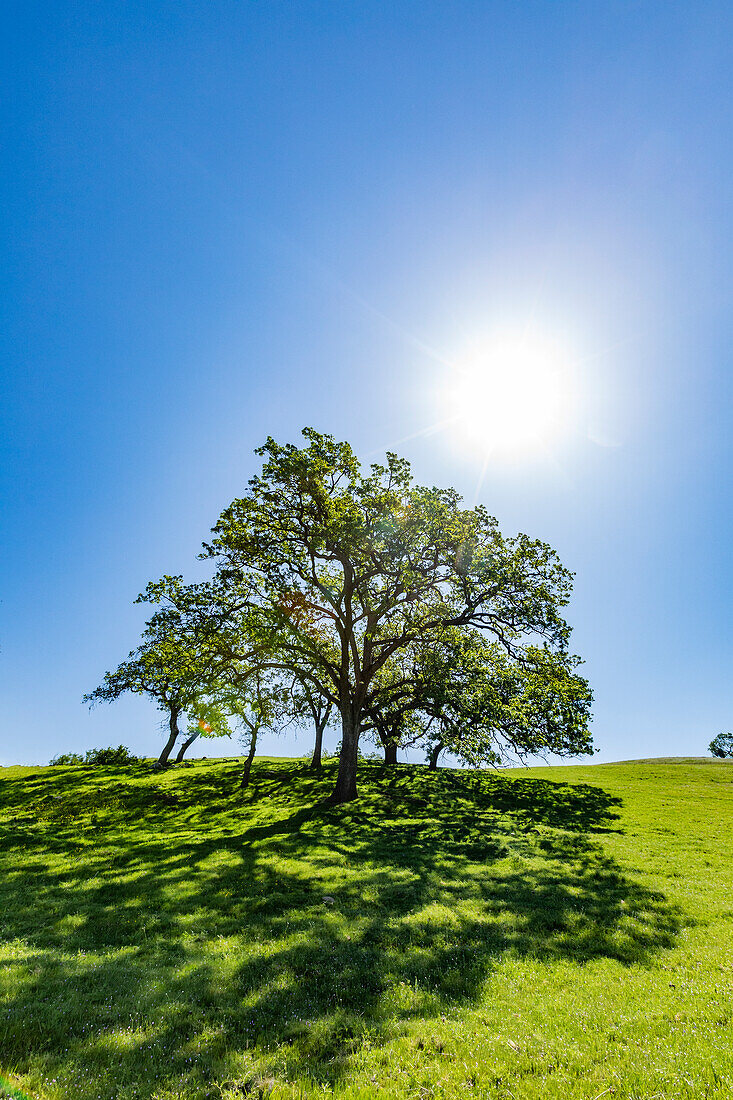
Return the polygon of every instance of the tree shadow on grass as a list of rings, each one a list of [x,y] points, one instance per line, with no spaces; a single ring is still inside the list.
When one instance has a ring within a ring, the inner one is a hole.
[[[11,953],[0,972],[7,1007],[3,1053],[21,1069],[40,1056],[52,1076],[73,1072],[77,1097],[150,1095],[164,1087],[173,1095],[206,1096],[214,1084],[246,1064],[268,1064],[282,1078],[336,1085],[367,1033],[372,1044],[410,1022],[478,1001],[489,975],[505,955],[551,961],[612,959],[621,965],[647,965],[658,951],[672,946],[682,918],[662,897],[629,878],[602,849],[599,837],[616,824],[619,802],[598,788],[492,774],[364,767],[359,801],[339,808],[322,804],[334,776],[315,776],[292,764],[261,764],[252,790],[243,797],[236,791],[236,764],[189,770],[154,780],[146,777],[60,775],[55,782],[8,791],[13,823],[7,834],[0,900],[3,939],[23,939],[22,961]]]

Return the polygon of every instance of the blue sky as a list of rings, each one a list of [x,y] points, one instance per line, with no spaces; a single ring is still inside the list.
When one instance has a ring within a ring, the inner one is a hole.
[[[143,613],[131,603],[148,580],[166,572],[200,576],[196,552],[222,507],[242,491],[266,434],[293,441],[305,423],[335,433],[372,460],[392,446],[412,460],[418,481],[452,485],[489,506],[507,532],[522,530],[551,542],[577,577],[569,620],[596,694],[594,732],[599,760],[704,753],[712,736],[733,726],[731,580],[732,434],[733,11],[729,4],[351,2],[176,3],[8,3],[3,6],[2,326],[2,584],[0,670],[3,704],[0,762],[44,762],[58,751],[122,742],[143,754],[158,751],[158,712],[138,698],[88,712],[79,701],[135,644]],[[509,325],[561,343],[572,363],[573,414],[555,438],[538,449],[486,458],[451,426],[425,433],[443,418],[455,366],[466,347]],[[201,753],[235,752],[238,746],[214,740]],[[287,736],[269,748],[295,751]]]

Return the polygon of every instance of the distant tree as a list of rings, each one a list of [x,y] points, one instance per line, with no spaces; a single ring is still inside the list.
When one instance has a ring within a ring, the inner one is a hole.
[[[572,578],[549,546],[524,535],[506,539],[483,507],[465,510],[456,491],[415,486],[407,462],[392,454],[364,474],[349,445],[306,428],[306,446],[281,445],[270,439],[257,453],[265,457],[262,473],[250,480],[247,492],[222,513],[205,553],[218,560],[217,588],[228,592],[239,612],[259,620],[261,643],[237,643],[234,630],[229,643],[242,668],[262,667],[294,673],[339,712],[343,733],[334,803],[356,798],[356,765],[365,704],[376,701],[375,681],[381,669],[398,652],[438,639],[447,627],[485,630],[514,660],[537,644],[558,655],[566,652],[570,629],[559,611],[569,598]]]
[[[729,732],[724,732],[716,736],[709,745],[709,750],[711,754],[719,758],[724,758],[733,757],[733,733]]]

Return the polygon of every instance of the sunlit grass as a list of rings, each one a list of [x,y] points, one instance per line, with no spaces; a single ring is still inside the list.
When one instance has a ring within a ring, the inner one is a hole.
[[[657,762],[491,774],[363,766],[360,802],[336,809],[322,805],[334,776],[313,777],[298,761],[262,761],[246,796],[239,794],[235,762],[201,762],[156,776],[145,767],[0,770],[0,1073],[36,1097],[123,1098],[317,1097],[445,1097],[548,1098],[733,1096],[733,910],[732,885],[733,765]]]

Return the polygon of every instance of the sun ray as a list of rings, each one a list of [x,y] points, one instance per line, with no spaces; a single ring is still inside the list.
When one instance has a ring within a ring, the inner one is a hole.
[[[475,488],[472,505],[475,508],[478,503],[479,498],[488,470],[491,454],[487,451],[484,457],[481,470]]]
[[[364,456],[369,458],[379,454],[383,454],[385,450],[388,450],[419,438],[423,438],[435,435],[449,427],[456,422],[458,417],[454,416],[434,423],[393,441],[385,446],[373,449]]]

